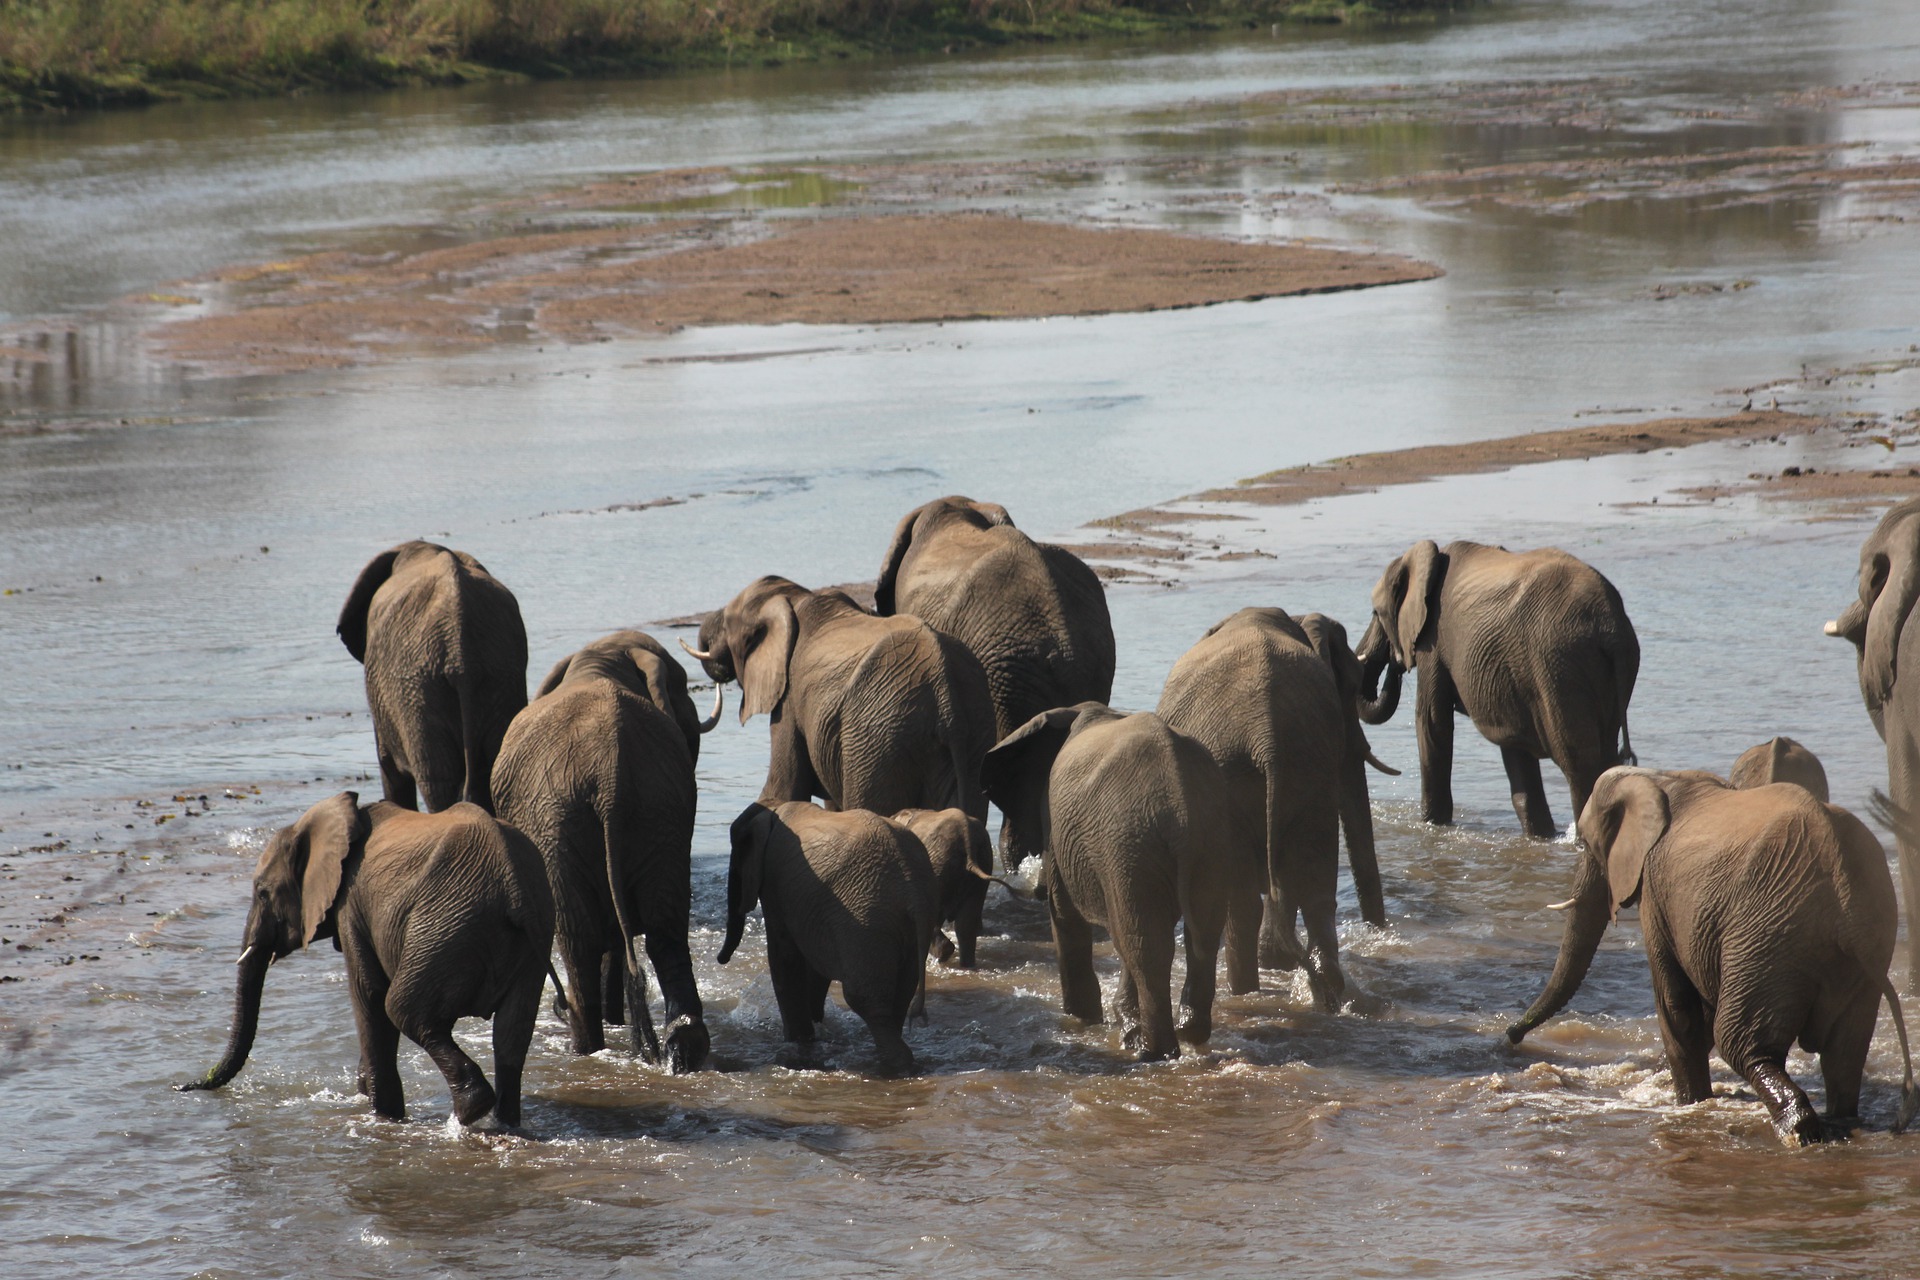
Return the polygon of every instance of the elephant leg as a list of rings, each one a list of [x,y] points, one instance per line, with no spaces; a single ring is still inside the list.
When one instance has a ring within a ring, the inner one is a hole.
[[[774,806],[787,801],[809,801],[818,796],[831,802],[832,798],[818,777],[811,761],[806,740],[783,709],[775,714],[770,730],[770,756],[767,776],[759,797],[761,803]]]
[[[1829,1123],[1857,1121],[1862,1081],[1880,1004],[1880,992],[1869,987],[1853,996],[1835,1021],[1819,1054],[1826,1095],[1825,1117]]]
[[[1307,939],[1305,966],[1318,1008],[1326,1012],[1337,1012],[1344,1002],[1346,986],[1338,955],[1338,935],[1334,912],[1330,905],[1304,913]]]
[[[397,1066],[399,1031],[384,1010],[384,990],[368,990],[352,982],[352,1003],[361,1052],[358,1080],[358,1091],[371,1097],[376,1115],[394,1120],[405,1120],[404,1092]]]
[[[768,921],[766,930],[768,967],[781,1017],[786,1040],[799,1046],[810,1046],[815,1040],[815,1016],[812,999],[814,972],[782,922]]]
[[[1539,760],[1522,747],[1502,746],[1501,753],[1510,786],[1511,798],[1515,812],[1527,834],[1536,838],[1551,839],[1558,834],[1546,797]]]
[[[537,1021],[539,998],[544,978],[542,973],[536,980],[519,982],[509,993],[495,1013],[492,1025],[492,1039],[497,1097],[494,1110],[499,1122],[517,1129],[521,1122],[521,1092],[523,1072]]]
[[[626,1025],[624,958],[618,947],[603,951],[597,966],[601,985],[601,1023],[610,1026],[622,1026]]]
[[[1897,841],[1902,892],[1907,920],[1907,946],[1909,961],[1908,991],[1920,989],[1920,850]]]
[[[1767,1107],[1781,1137],[1803,1144],[1822,1141],[1825,1131],[1809,1099],[1787,1073],[1784,1061],[1810,1002],[1790,987],[1784,988],[1776,976],[1764,986],[1759,978],[1748,978],[1732,988],[1723,987],[1715,1018],[1715,1040],[1723,1058],[1751,1085]]]
[[[579,945],[569,938],[562,950],[562,961],[566,971],[571,994],[567,1014],[573,1051],[580,1056],[595,1053],[605,1048],[603,1017],[604,988],[602,958],[596,951]],[[619,990],[616,976],[614,990]]]
[[[425,1051],[440,1069],[448,1084],[456,1116],[462,1125],[472,1125],[493,1110],[497,1100],[495,1091],[488,1083],[478,1065],[459,1047],[452,1034],[453,1024],[451,1020],[429,1024],[396,1020],[404,1033]]]
[[[1260,968],[1290,972],[1299,968],[1303,959],[1296,926],[1299,910],[1284,888],[1275,887],[1265,898],[1259,932],[1258,956]]]
[[[417,789],[413,777],[397,763],[389,753],[382,750],[378,760],[385,799],[403,808],[418,810],[419,804]]]
[[[959,909],[953,921],[958,967],[969,970],[977,967],[977,940],[982,928],[983,911],[986,894],[983,890],[977,896],[971,896]]]
[[[1336,1013],[1344,1001],[1346,985],[1338,957],[1337,890],[1340,846],[1337,808],[1329,804],[1293,821],[1273,846],[1274,883],[1283,891],[1287,905],[1286,932],[1293,939],[1292,914],[1296,909],[1305,926],[1306,940],[1301,959],[1319,1009]]]
[[[1659,1028],[1679,1106],[1704,1101],[1711,1096],[1709,1055],[1713,1044],[1712,1026],[1701,994],[1668,955],[1659,954],[1651,966]]]
[[[1137,938],[1123,948],[1116,933],[1116,949],[1121,951],[1123,974],[1120,995],[1123,1046],[1135,1050],[1139,1062],[1160,1061],[1179,1056],[1171,996],[1172,934],[1170,929],[1164,939],[1157,937]]]
[[[1182,995],[1178,1032],[1179,1038],[1193,1044],[1206,1044],[1211,1036],[1213,1007],[1216,991],[1218,956],[1230,901],[1209,899],[1189,906],[1185,912],[1185,946],[1187,973]]]
[[[645,950],[661,989],[666,1040],[665,1055],[675,1074],[695,1070],[704,1063],[710,1050],[710,1037],[704,1022],[704,1009],[696,987],[684,920],[648,918],[646,925]],[[636,1022],[651,1016],[644,1010],[633,1011]]]
[[[1431,658],[1419,671],[1416,699],[1416,728],[1422,777],[1423,820],[1436,825],[1451,825],[1453,818],[1453,801],[1451,781],[1456,693],[1450,676],[1439,662]]]
[[[1258,948],[1264,902],[1260,895],[1249,890],[1234,895],[1229,906],[1224,939],[1229,992],[1236,995],[1252,993],[1259,990],[1259,969]]]
[[[1090,1025],[1103,1022],[1099,984],[1093,966],[1092,954],[1093,944],[1091,926],[1073,908],[1058,885],[1047,897],[1056,949],[1064,1013]]]
[[[913,944],[907,945],[912,960],[904,966],[893,962],[891,950],[875,942],[863,952],[842,952],[851,972],[842,977],[842,994],[849,1009],[862,1019],[873,1039],[880,1059],[880,1074],[891,1078],[915,1072],[916,1061],[902,1034],[908,1010],[917,993],[919,979],[924,978],[924,954]]]
[[[804,980],[805,1008],[813,1025],[825,1024],[826,1008],[832,982],[831,977],[808,966]]]

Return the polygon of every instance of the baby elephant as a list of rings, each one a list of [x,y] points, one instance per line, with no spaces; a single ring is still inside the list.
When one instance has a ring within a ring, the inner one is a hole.
[[[426,1050],[447,1079],[458,1119],[471,1125],[492,1111],[505,1126],[519,1125],[521,1075],[533,1032],[554,930],[554,904],[539,853],[521,833],[465,801],[436,814],[421,814],[386,801],[361,809],[355,792],[345,792],[317,804],[292,825],[274,832],[256,867],[229,1044],[218,1066],[182,1090],[221,1088],[245,1066],[255,1033],[266,971],[271,964],[319,939],[332,938],[346,958],[349,992],[362,1046],[358,1083],[381,1117],[404,1120],[405,1108],[396,1055],[401,1033]],[[452,1037],[460,1017],[492,1018],[497,1094]]]
[[[1678,1100],[1683,1105],[1709,1098],[1708,1054],[1713,1049],[1753,1086],[1789,1143],[1821,1141],[1824,1129],[1809,1100],[1785,1071],[1785,1057],[1794,1042],[1820,1056],[1830,1121],[1854,1118],[1880,1000],[1887,999],[1905,1056],[1908,1042],[1899,1002],[1886,976],[1896,933],[1895,899],[1884,851],[1866,827],[1845,810],[1821,803],[1799,785],[1774,784],[1741,791],[1707,772],[1665,772],[1616,767],[1601,776],[1577,823],[1583,851],[1557,965],[1545,990],[1507,1034],[1514,1044],[1563,1007],[1579,987],[1610,919],[1638,901],[1659,1023]],[[1908,1060],[1897,1131],[1920,1105]]]
[[[1737,759],[1728,778],[1735,788],[1747,789],[1779,782],[1793,783],[1802,786],[1823,803],[1830,801],[1828,781],[1823,767],[1816,755],[1793,739],[1777,735],[1768,741],[1750,748]]]
[[[992,873],[992,843],[982,822],[959,809],[932,810],[907,809],[893,815],[893,821],[906,826],[922,841],[928,856],[938,892],[937,924],[954,926],[954,958],[959,968],[974,969],[983,909]],[[937,949],[946,950],[938,935],[933,943]]]
[[[758,903],[764,904],[768,966],[787,1039],[805,1052],[811,1050],[831,982],[839,980],[846,1005],[866,1023],[878,1051],[883,1075],[908,1074],[916,1067],[901,1031],[924,981],[925,956],[937,926],[938,890],[925,846],[908,827],[867,811],[827,811],[809,802],[792,801],[773,806],[750,804],[732,824],[727,933],[717,961],[727,964],[740,942],[746,915]]]
[[[1006,859],[1012,865],[1041,853],[1066,1014],[1086,1022],[1102,1022],[1100,987],[1093,968],[1091,923],[1106,926],[1123,966],[1119,997],[1123,1043],[1148,1062],[1179,1055],[1170,987],[1177,924],[1184,920],[1188,971],[1179,1036],[1197,1045],[1210,1039],[1217,953],[1231,902],[1260,894],[1265,868],[1257,852],[1235,837],[1228,784],[1206,748],[1152,713],[1123,715],[1095,702],[1043,712],[1009,735],[987,755],[982,782],[1005,816]]]

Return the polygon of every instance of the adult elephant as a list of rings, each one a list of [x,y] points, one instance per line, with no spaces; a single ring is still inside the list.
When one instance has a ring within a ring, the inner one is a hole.
[[[721,705],[703,722],[694,710],[683,666],[643,631],[624,630],[602,638],[560,661],[507,731],[492,776],[500,816],[532,838],[546,865],[556,904],[556,941],[569,978],[568,1021],[574,1052],[588,1055],[605,1047],[604,1023],[631,1016],[637,1048],[651,1059],[659,1054],[631,940],[641,934],[665,1000],[666,1058],[676,1072],[696,1069],[708,1055],[709,1040],[689,952],[690,865],[697,796],[694,768],[702,734],[717,724]]]
[[[1605,929],[1622,908],[1637,903],[1661,1032],[1678,1102],[1684,1105],[1711,1097],[1708,1055],[1713,1049],[1754,1088],[1789,1141],[1818,1142],[1825,1132],[1809,1101],[1785,1070],[1793,1042],[1820,1056],[1830,1122],[1856,1117],[1863,1073],[1881,999],[1888,1000],[1905,1056],[1906,1034],[1899,1003],[1886,975],[1898,924],[1885,852],[1865,826],[1843,809],[1821,803],[1800,785],[1780,783],[1739,790],[1711,774],[1617,768],[1602,775],[1577,823],[1583,849],[1558,960],[1545,989],[1507,1035],[1513,1044],[1565,1006],[1581,984]],[[1898,1128],[1912,1116],[1917,1099],[1908,1063]]]
[[[1115,644],[1103,587],[1092,570],[1069,550],[1035,541],[1015,527],[1004,507],[955,495],[924,504],[901,518],[887,550],[873,593],[877,615],[911,614],[964,643],[984,667],[994,706],[996,742],[1043,710],[1088,701],[1105,703],[1110,697],[1115,668]]]
[[[1858,682],[1864,705],[1885,747],[1889,787],[1894,802],[1908,813],[1920,813],[1920,628],[1907,625],[1920,599],[1920,499],[1907,499],[1888,509],[1859,552],[1858,595],[1836,619],[1825,624],[1825,634],[1849,640],[1856,648]],[[1896,829],[1901,882],[1908,918],[1907,952],[1910,990],[1920,985],[1920,927],[1916,927],[1916,904],[1920,904],[1920,846]]]
[[[1366,724],[1382,724],[1397,710],[1404,671],[1419,669],[1416,709],[1424,820],[1449,824],[1454,816],[1451,777],[1455,712],[1464,713],[1501,752],[1516,813],[1529,835],[1548,839],[1558,832],[1545,796],[1539,760],[1550,757],[1566,777],[1577,816],[1601,772],[1633,757],[1626,714],[1638,672],[1639,644],[1618,592],[1602,574],[1565,552],[1549,548],[1518,553],[1462,540],[1441,548],[1427,539],[1391,562],[1372,591],[1373,616],[1357,650],[1367,687],[1360,709]]]
[[[893,813],[903,809],[957,808],[984,820],[986,803],[979,784],[980,762],[994,741],[994,712],[985,674],[966,646],[915,617],[876,618],[839,590],[810,591],[782,577],[766,575],[702,621],[698,648],[687,648],[716,683],[739,679],[742,695],[740,722],[762,713],[770,715],[773,750],[760,799],[767,804],[822,798],[833,809]]]
[[[1350,863],[1363,915],[1370,923],[1385,924],[1385,910],[1373,840],[1364,764],[1370,755],[1357,719],[1358,666],[1337,623],[1315,616],[1320,644],[1284,610],[1271,607],[1243,609],[1211,627],[1170,671],[1157,710],[1168,725],[1202,743],[1227,778],[1234,832],[1266,873],[1269,904],[1265,929],[1258,929],[1259,902],[1236,902],[1227,942],[1229,986],[1236,994],[1258,988],[1258,965],[1250,945],[1257,929],[1262,935],[1260,960],[1272,967],[1294,968],[1304,961],[1318,1004],[1336,1009],[1346,986],[1338,962],[1336,899],[1341,821],[1346,817]],[[1308,942],[1303,954],[1295,930],[1296,916],[1305,921]],[[1335,671],[1342,659],[1347,666],[1344,693]]]
[[[423,1048],[445,1075],[459,1122],[470,1125],[492,1112],[507,1126],[519,1125],[521,1074],[532,1038],[553,935],[554,905],[539,854],[519,831],[464,802],[440,813],[421,814],[384,801],[361,809],[356,792],[344,792],[310,808],[297,822],[273,833],[257,864],[239,968],[233,1026],[220,1064],[182,1090],[223,1088],[245,1066],[255,1037],[266,971],[272,964],[317,941],[332,938],[345,957],[348,990],[360,1039],[359,1088],[382,1118],[405,1119],[405,1105],[396,1055],[401,1034]],[[461,1017],[492,1018],[496,1092],[453,1036]]]
[[[492,811],[491,772],[504,733],[526,701],[527,638],[515,596],[470,555],[424,541],[409,541],[379,554],[361,571],[338,618],[337,631],[347,650],[365,667],[365,684],[385,798],[404,807],[438,811],[464,799]]]

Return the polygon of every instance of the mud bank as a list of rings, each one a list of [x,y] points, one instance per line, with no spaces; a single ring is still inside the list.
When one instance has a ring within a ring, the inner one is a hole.
[[[1401,256],[1311,245],[1242,243],[1149,229],[1097,228],[985,213],[915,215],[858,213],[816,218],[670,217],[642,224],[493,236],[458,245],[382,254],[327,252],[285,262],[237,268],[182,286],[175,305],[206,309],[201,314],[161,319],[154,336],[161,354],[214,374],[283,372],[474,348],[501,341],[582,342],[703,325],[911,323],[1155,311],[1434,279],[1439,268]]]

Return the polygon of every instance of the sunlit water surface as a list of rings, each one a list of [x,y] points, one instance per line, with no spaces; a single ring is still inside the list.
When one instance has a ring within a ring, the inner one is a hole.
[[[1421,826],[1409,716],[1371,735],[1405,777],[1374,781],[1390,928],[1346,927],[1347,976],[1381,1011],[1322,1016],[1282,973],[1223,1007],[1208,1055],[1134,1068],[1103,1029],[1063,1024],[1043,918],[996,896],[979,973],[934,976],[917,1080],[877,1083],[858,1021],[832,1007],[828,1073],[786,1071],[757,925],[732,965],[717,967],[727,823],[759,786],[766,729],[724,722],[702,754],[694,942],[720,1070],[671,1079],[615,1052],[575,1061],[549,1015],[528,1070],[527,1139],[453,1132],[438,1073],[408,1050],[409,1123],[376,1123],[351,1088],[356,1051],[338,956],[303,953],[274,969],[252,1065],[220,1095],[170,1093],[218,1054],[250,867],[269,830],[344,785],[376,793],[358,671],[331,633],[346,586],[372,551],[416,535],[471,549],[520,595],[537,671],[592,635],[711,607],[766,570],[818,584],[869,577],[898,514],[947,491],[996,498],[1039,535],[1274,467],[1363,450],[1738,405],[1759,385],[1787,403],[1897,413],[1920,403],[1913,372],[1790,386],[1802,368],[1887,359],[1919,340],[1916,237],[1815,194],[1762,206],[1651,194],[1565,215],[1349,196],[1224,220],[1181,196],[1302,189],[1431,167],[1669,148],[1920,141],[1913,111],[1783,108],[1779,94],[1912,75],[1920,18],[1893,1],[1515,4],[1408,33],[1325,33],[679,79],[203,105],[0,129],[0,317],[79,316],[69,377],[15,394],[0,449],[0,709],[1,944],[0,1067],[12,1087],[0,1224],[10,1274],[187,1275],[869,1274],[1911,1275],[1920,1252],[1920,1140],[1888,1135],[1900,1068],[1889,1028],[1875,1045],[1861,1134],[1847,1147],[1787,1153],[1730,1074],[1712,1103],[1672,1107],[1635,925],[1618,927],[1569,1013],[1514,1051],[1498,1033],[1545,979],[1574,852],[1518,837],[1495,750],[1461,728],[1456,829]],[[1053,192],[1040,207],[1255,236],[1326,234],[1410,251],[1447,267],[1445,279],[1393,289],[1143,316],[917,328],[724,330],[292,378],[206,384],[115,349],[100,303],[223,263],[363,238],[574,178],[667,165],[1095,155],[1108,176]],[[1328,611],[1358,629],[1379,567],[1419,536],[1561,545],[1601,566],[1627,598],[1645,653],[1631,724],[1644,764],[1724,769],[1745,745],[1787,732],[1821,753],[1846,805],[1884,776],[1846,651],[1818,629],[1846,601],[1865,514],[1813,520],[1755,499],[1675,507],[1677,486],[1825,458],[1822,445],[1762,443],[1529,468],[1205,523],[1235,560],[1192,559],[1109,592],[1122,654],[1115,703],[1150,707],[1169,664],[1214,620],[1249,602]],[[1224,128],[1240,95],[1281,88],[1488,82],[1585,76],[1628,123],[1601,131],[1525,126]],[[1748,279],[1752,288],[1650,303],[1651,284]],[[1211,163],[1173,180],[1151,162],[1192,151]]]

